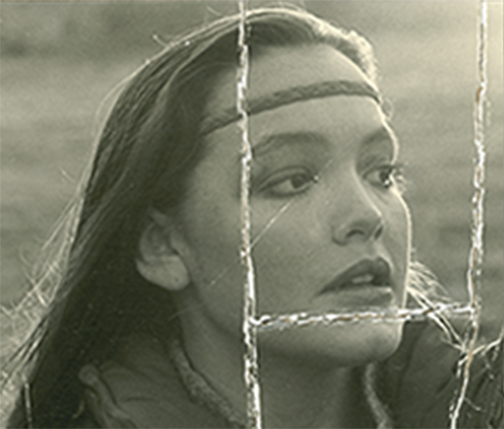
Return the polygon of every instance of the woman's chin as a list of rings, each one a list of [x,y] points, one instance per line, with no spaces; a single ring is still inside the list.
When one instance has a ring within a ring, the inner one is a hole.
[[[359,354],[362,358],[362,363],[383,360],[391,356],[397,350],[402,339],[402,334],[403,322],[385,323],[370,325],[368,329],[365,325],[358,327],[360,331],[355,334],[355,356],[354,361],[358,359]]]
[[[376,323],[369,322],[335,326],[326,326],[322,325],[290,329],[260,335],[259,342],[260,353],[268,354],[272,352],[276,354],[283,354],[288,360],[289,357],[294,361],[306,359],[313,361],[318,361],[323,364],[342,366],[358,366],[385,359],[392,355],[398,348],[402,338],[403,322],[389,323]]]

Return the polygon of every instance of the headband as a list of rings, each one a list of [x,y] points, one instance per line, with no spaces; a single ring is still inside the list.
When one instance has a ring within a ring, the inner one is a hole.
[[[319,82],[304,86],[299,86],[282,90],[253,99],[247,101],[246,106],[246,113],[250,115],[274,109],[288,104],[315,98],[322,98],[339,95],[348,96],[368,96],[374,99],[378,104],[382,105],[382,100],[378,91],[370,84],[362,81],[358,82],[341,80],[342,81],[335,81]],[[235,107],[227,109],[220,114],[214,117],[208,117],[202,123],[201,134],[206,135],[218,129],[226,126],[240,119],[240,115]]]

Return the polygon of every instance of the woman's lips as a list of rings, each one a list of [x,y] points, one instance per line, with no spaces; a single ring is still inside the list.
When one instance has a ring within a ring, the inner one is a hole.
[[[365,259],[360,261],[353,265],[335,278],[322,289],[320,294],[340,292],[347,290],[362,289],[378,290],[393,289],[393,285],[390,266],[385,259],[381,258],[373,259]]]

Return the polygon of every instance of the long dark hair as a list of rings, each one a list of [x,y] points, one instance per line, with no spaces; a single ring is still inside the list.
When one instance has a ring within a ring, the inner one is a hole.
[[[137,273],[134,262],[139,238],[148,209],[154,207],[160,210],[174,209],[181,203],[187,178],[202,155],[204,146],[199,127],[208,95],[215,77],[238,64],[238,31],[240,18],[236,16],[223,19],[174,41],[136,73],[117,100],[102,132],[88,177],[65,222],[68,227],[61,230],[62,241],[52,260],[45,264],[37,289],[51,293],[50,302],[35,330],[13,358],[17,363],[16,371],[24,376],[22,389],[9,422],[9,427],[67,427],[79,406],[83,388],[77,378],[78,371],[86,362],[98,364],[111,357],[120,341],[133,333],[147,334],[164,339],[178,329],[176,311],[169,293],[147,282]],[[325,43],[345,54],[374,81],[375,69],[371,46],[357,34],[337,29],[305,12],[285,9],[260,9],[250,12],[247,18],[247,39],[252,57],[259,54],[262,46]]]

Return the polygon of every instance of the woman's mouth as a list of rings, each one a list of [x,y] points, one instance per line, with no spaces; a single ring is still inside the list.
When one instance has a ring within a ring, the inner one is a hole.
[[[383,290],[384,288],[393,289],[393,282],[391,276],[391,271],[390,266],[386,260],[382,258],[364,259],[353,265],[335,278],[322,289],[320,294],[340,292],[347,290],[351,290],[364,287],[374,288]]]

